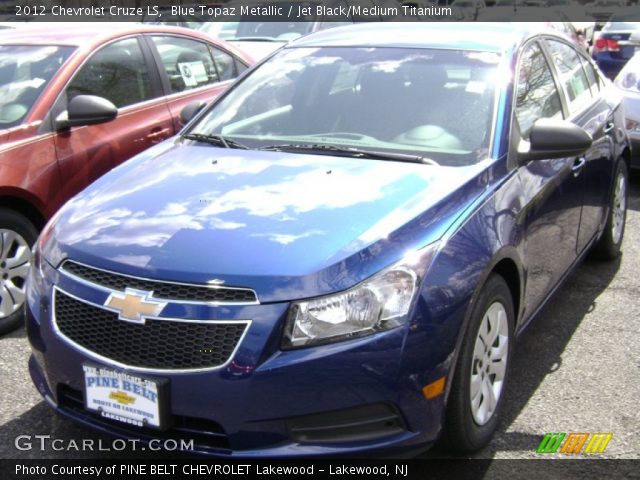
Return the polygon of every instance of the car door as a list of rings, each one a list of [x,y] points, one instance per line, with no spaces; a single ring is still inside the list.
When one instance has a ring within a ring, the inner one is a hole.
[[[581,158],[585,163],[582,173],[585,182],[584,197],[576,249],[578,253],[582,252],[596,234],[605,214],[605,205],[608,205],[608,200],[613,151],[613,112],[607,101],[599,93],[600,84],[597,73],[589,62],[580,55],[573,46],[556,39],[546,39],[545,43],[556,70],[567,101],[569,120],[585,129],[593,138],[593,145]]]
[[[153,34],[145,37],[154,54],[162,75],[165,88],[168,94],[167,104],[172,116],[176,130],[181,129],[180,113],[185,106],[195,101],[200,101],[208,103],[220,95],[246,66],[238,59],[231,54],[209,43],[181,36],[164,34]]]
[[[144,51],[138,37],[132,36],[108,44],[92,54],[78,69],[55,104],[53,111],[54,116],[65,110],[68,102],[77,95],[96,95],[106,98],[118,108],[118,115],[114,120],[96,125],[74,127],[56,132],[55,144],[60,172],[64,182],[65,198],[71,196],[114,167],[149,147],[173,135],[174,129],[172,120],[163,97],[158,73],[149,54]]]
[[[526,283],[524,303],[525,312],[533,311],[557,283],[576,258],[576,238],[579,230],[584,176],[580,174],[580,164],[573,158],[554,159],[530,161],[519,166],[518,173],[522,187],[524,236],[522,257],[526,272]],[[535,121],[541,118],[565,118],[565,102],[547,59],[537,40],[525,46],[519,60],[513,124],[518,128],[523,139],[527,140],[531,128]]]

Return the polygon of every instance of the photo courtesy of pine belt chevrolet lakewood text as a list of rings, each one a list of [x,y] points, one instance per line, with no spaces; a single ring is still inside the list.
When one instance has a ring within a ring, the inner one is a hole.
[[[27,333],[33,349],[28,368],[38,391],[58,413],[91,428],[129,439],[193,438],[196,452],[225,457],[397,454],[420,451],[438,442],[452,450],[470,452],[486,446],[498,425],[516,339],[563,281],[587,254],[610,260],[619,256],[625,227],[630,149],[619,94],[585,53],[560,34],[526,24],[389,24],[336,27],[299,38],[240,76],[229,89],[202,110],[191,106],[183,116],[189,122],[180,133],[123,163],[71,199],[47,224],[37,241],[26,287]]]

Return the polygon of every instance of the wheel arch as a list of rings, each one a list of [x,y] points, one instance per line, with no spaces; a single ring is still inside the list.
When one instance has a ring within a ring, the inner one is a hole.
[[[448,403],[450,391],[451,381],[456,373],[462,348],[462,342],[469,325],[473,310],[484,287],[492,274],[498,274],[504,279],[511,293],[515,317],[513,328],[514,336],[517,335],[523,302],[524,282],[524,276],[522,264],[517,250],[512,246],[504,246],[495,253],[490,262],[488,262],[478,280],[464,313],[464,319],[461,326],[455,348],[454,358],[447,376],[449,380],[446,391],[445,404]]]
[[[464,417],[458,413],[461,407],[460,392],[460,375],[464,375],[464,351],[469,342],[464,343],[473,324],[474,311],[479,302],[483,302],[482,295],[493,275],[497,275],[503,280],[511,295],[513,304],[513,315],[512,334],[510,352],[513,348],[513,343],[516,337],[520,314],[519,310],[522,303],[523,281],[523,271],[517,251],[513,246],[505,246],[497,252],[479,277],[471,298],[465,310],[464,318],[459,335],[454,358],[447,379],[447,386],[439,441],[441,445],[450,447],[455,444],[455,437],[459,438],[460,426],[459,419]],[[452,420],[455,427],[451,427]],[[470,434],[465,438],[471,438]],[[454,389],[455,393],[452,399]]]
[[[631,172],[631,159],[632,155],[631,153],[631,149],[629,145],[626,145],[621,153],[620,157],[625,161],[627,168],[628,171]]]
[[[495,273],[501,276],[505,281],[510,290],[513,302],[514,311],[516,315],[516,325],[513,326],[517,328],[518,320],[520,317],[520,307],[522,303],[522,277],[521,272],[515,260],[509,256],[505,256],[494,265],[490,273]]]
[[[513,326],[517,328],[522,304],[524,276],[522,265],[519,254],[515,248],[511,246],[505,246],[496,252],[492,259],[486,266],[480,277],[465,313],[465,328],[467,327],[469,317],[478,297],[491,274],[495,273],[499,275],[504,279],[508,286],[514,303],[513,307],[516,317],[516,325]]]
[[[46,222],[46,219],[39,208],[32,202],[24,198],[14,195],[4,193],[0,193],[0,208],[7,208],[15,211],[26,217],[36,228],[39,232],[43,228]]]

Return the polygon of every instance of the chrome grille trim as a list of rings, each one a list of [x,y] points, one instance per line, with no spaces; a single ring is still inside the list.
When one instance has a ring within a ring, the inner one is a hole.
[[[153,291],[152,285],[173,287],[191,287],[208,293],[227,292],[233,292],[245,295],[250,299],[240,301],[184,299],[177,298],[169,296],[160,296],[152,294],[152,298],[163,300],[168,300],[174,303],[205,305],[218,306],[216,305],[233,306],[259,305],[259,301],[255,290],[249,288],[239,287],[232,287],[217,285],[212,285],[196,284],[144,278],[111,271],[91,266],[76,261],[66,260],[59,266],[59,271],[66,276],[86,285],[108,292],[119,291],[124,291],[124,288],[118,288],[94,282],[80,275],[76,272],[70,271],[72,265],[85,269],[126,281],[126,287],[133,288],[140,290]]]
[[[103,305],[97,304],[67,292],[55,285],[52,290],[52,308],[51,313],[53,330],[58,337],[78,351],[90,358],[101,362],[108,366],[112,366],[117,368],[141,372],[158,373],[192,373],[213,371],[221,369],[227,366],[234,358],[239,348],[247,334],[251,324],[251,320],[201,320],[159,317],[146,317],[147,322],[160,321],[205,324],[209,325],[214,324],[220,325],[231,324],[244,324],[245,327],[234,348],[224,363],[212,367],[172,369],[152,368],[142,367],[125,363],[106,357],[87,348],[70,338],[61,331],[56,315],[56,295],[59,293],[67,296],[77,301],[113,314],[110,310],[105,309]]]

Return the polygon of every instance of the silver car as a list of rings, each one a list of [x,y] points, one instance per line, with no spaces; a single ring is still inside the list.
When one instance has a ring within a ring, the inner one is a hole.
[[[637,53],[629,60],[615,79],[614,84],[623,92],[624,98],[625,117],[626,127],[632,143],[632,155],[631,168],[640,168],[640,53],[636,49]]]

